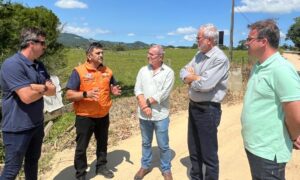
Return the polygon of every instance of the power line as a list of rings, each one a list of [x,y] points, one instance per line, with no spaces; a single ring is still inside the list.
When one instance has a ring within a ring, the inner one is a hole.
[[[246,15],[241,11],[240,10],[239,7],[235,7],[238,12],[239,10],[239,13],[243,14],[242,15],[246,20],[250,25],[252,23]]]

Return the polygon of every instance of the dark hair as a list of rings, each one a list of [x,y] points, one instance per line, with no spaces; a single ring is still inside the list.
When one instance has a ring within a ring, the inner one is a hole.
[[[28,43],[29,41],[33,41],[38,40],[38,38],[39,36],[46,37],[46,33],[42,30],[38,28],[34,27],[29,27],[31,28],[23,28],[21,32],[20,39],[20,48],[22,49],[26,49],[24,48],[28,47]]]
[[[268,41],[271,47],[278,49],[280,37],[280,32],[278,27],[276,24],[275,20],[271,19],[267,19],[267,20],[258,21],[252,24],[248,25],[248,28],[252,30],[254,30],[254,29],[258,31],[258,37],[256,38],[266,38]]]
[[[94,42],[90,44],[86,51],[86,53],[87,55],[91,53],[95,47],[96,48],[102,49],[103,47],[101,43],[97,42]]]

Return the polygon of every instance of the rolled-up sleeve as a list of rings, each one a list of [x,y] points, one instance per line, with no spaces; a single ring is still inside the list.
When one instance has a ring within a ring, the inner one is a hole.
[[[140,71],[139,71],[137,76],[135,85],[134,90],[135,96],[137,96],[141,94],[143,94],[142,78],[141,73],[142,75],[142,70],[144,69],[140,69]]]
[[[212,67],[203,72],[200,76],[200,80],[196,81],[194,81],[191,83],[191,87],[194,91],[207,92],[211,91],[218,83],[228,72],[229,69],[229,65],[227,59],[223,58],[225,59],[216,59],[213,63]]]
[[[193,62],[195,61],[195,56],[193,59],[180,70],[180,78],[183,82],[185,78],[190,74],[186,69],[187,67],[191,67]]]
[[[167,99],[169,96],[171,92],[172,88],[174,84],[175,76],[174,77],[174,72],[172,69],[167,75],[163,85],[163,87],[159,92],[152,96],[152,98],[153,98],[157,101],[158,105],[159,103]]]

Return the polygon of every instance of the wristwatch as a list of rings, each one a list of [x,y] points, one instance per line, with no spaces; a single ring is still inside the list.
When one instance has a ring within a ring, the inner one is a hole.
[[[87,92],[85,91],[83,91],[82,96],[83,94],[83,98],[87,98]]]

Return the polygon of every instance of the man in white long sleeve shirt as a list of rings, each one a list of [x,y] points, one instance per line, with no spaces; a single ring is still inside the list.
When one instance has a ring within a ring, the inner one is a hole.
[[[168,128],[169,126],[169,96],[174,83],[174,73],[172,69],[163,63],[164,52],[162,47],[158,45],[153,45],[148,52],[148,58],[149,64],[141,68],[137,76],[135,87],[134,91],[138,101],[138,111],[140,123],[140,127],[142,136],[142,152],[141,167],[134,177],[135,180],[143,179],[144,176],[149,173],[152,159],[152,154],[151,145],[153,137],[153,133],[155,130],[158,145],[160,150],[160,155],[161,169],[165,180],[172,180],[171,167],[171,152],[169,146]]]

